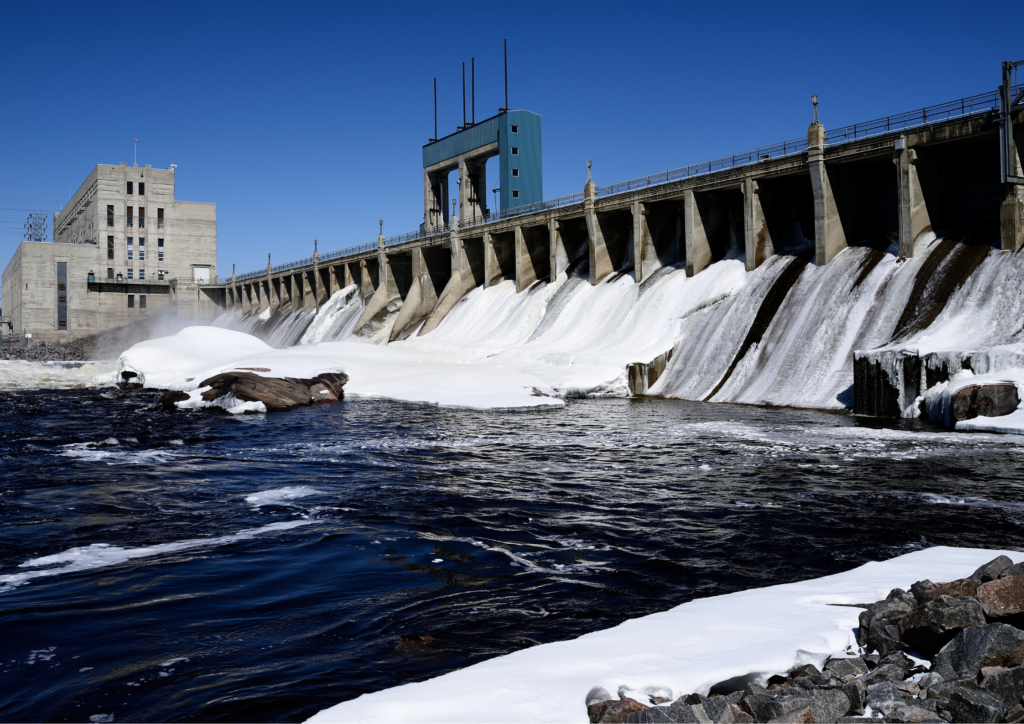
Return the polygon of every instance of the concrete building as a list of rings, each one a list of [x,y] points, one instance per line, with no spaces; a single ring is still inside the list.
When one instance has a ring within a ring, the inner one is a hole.
[[[62,211],[53,214],[53,243],[22,242],[2,275],[3,313],[11,318],[15,336],[31,334],[33,339],[66,342],[140,321],[182,299],[189,315],[202,317],[216,314],[218,307],[213,298],[200,292],[199,285],[216,281],[216,204],[186,202],[175,199],[175,170],[123,165],[97,165]]]

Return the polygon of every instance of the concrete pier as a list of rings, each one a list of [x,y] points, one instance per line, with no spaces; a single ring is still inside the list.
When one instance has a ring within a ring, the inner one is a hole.
[[[615,271],[609,253],[599,218],[595,209],[596,193],[596,184],[589,178],[590,172],[588,167],[588,180],[584,189],[584,212],[588,236],[588,244],[590,271],[590,284],[595,286]]]
[[[915,149],[907,147],[905,139],[901,138],[897,142],[893,160],[897,168],[899,207],[898,217],[899,229],[899,257],[905,259],[913,256],[914,242],[920,234],[931,229],[931,222],[917,170],[917,153]]]
[[[702,216],[694,190],[688,189],[684,193],[684,228],[686,267],[687,276],[692,277],[711,264],[712,258],[710,247]]]
[[[810,171],[814,200],[815,236],[815,263],[820,266],[826,264],[848,245],[833,193],[828,171],[824,158],[825,129],[821,124],[814,123],[808,131],[808,166]]]
[[[761,201],[760,194],[760,189],[757,181],[749,176],[744,179],[743,185],[744,205],[744,241],[746,260],[745,265],[746,271],[752,271],[764,263],[767,259],[775,254],[774,247]]]

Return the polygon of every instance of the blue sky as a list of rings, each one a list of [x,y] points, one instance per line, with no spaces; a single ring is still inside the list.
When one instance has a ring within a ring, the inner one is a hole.
[[[414,230],[422,220],[422,146],[433,133],[432,79],[437,76],[440,135],[462,123],[461,62],[476,58],[477,120],[490,116],[503,103],[502,39],[509,41],[509,103],[543,115],[545,197],[581,191],[589,158],[598,184],[622,180],[806,134],[812,91],[821,97],[819,113],[826,127],[836,127],[995,89],[1001,60],[1024,58],[1024,45],[1006,30],[1012,3],[908,3],[537,3],[506,0],[457,6],[443,3],[163,3],[149,4],[9,2],[0,6],[0,86],[5,101],[0,125],[0,265],[5,266],[20,238],[27,210],[58,210],[96,163],[132,162],[133,136],[139,136],[139,163],[162,167],[177,163],[177,198],[217,203],[219,272],[262,268],[270,251],[276,263],[310,255],[314,237],[325,251],[375,240],[380,218],[388,235]]]

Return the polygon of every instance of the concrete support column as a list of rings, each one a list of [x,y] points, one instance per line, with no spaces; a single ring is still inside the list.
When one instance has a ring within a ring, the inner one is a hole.
[[[388,341],[394,341],[407,338],[411,334],[426,320],[437,303],[438,296],[427,266],[422,247],[416,247],[411,250],[411,267],[412,281],[407,295],[397,316]]]
[[[366,265],[366,259],[359,260],[360,270],[360,292],[364,300],[371,296],[375,290],[372,279]]]
[[[278,279],[279,287],[279,309],[291,309],[291,295],[288,282],[290,277],[283,276]]]
[[[333,265],[329,267],[329,272],[330,288],[328,296],[330,298],[343,287],[339,280],[339,273],[340,269],[338,265]],[[343,271],[340,275],[343,276]]]
[[[240,289],[241,309],[243,316],[250,316],[252,309],[250,301],[250,296],[248,287],[244,282]]]
[[[917,160],[917,150],[905,147],[905,141],[902,137],[897,143],[897,147],[893,159],[898,175],[898,220],[899,256],[904,259],[912,257],[914,252],[914,242],[921,233],[931,229],[931,222],[918,176],[916,164]]]
[[[447,207],[448,189],[447,174],[443,172],[429,172],[424,170],[424,229],[429,233],[446,226],[448,221],[448,211]]]
[[[1013,184],[1006,184],[1005,196],[1000,206],[1000,226],[1001,248],[1005,250],[1013,250],[1024,246],[1024,186]],[[1019,176],[1024,175],[1015,143],[1013,151],[1015,167],[1014,175]]]
[[[816,264],[820,266],[826,264],[848,246],[832,191],[828,173],[824,160],[824,150],[825,132],[822,124],[812,124],[808,132],[808,160],[814,200]]]
[[[588,234],[588,245],[590,269],[590,285],[596,285],[614,272],[600,224],[595,208],[596,194],[596,185],[589,177],[589,168],[588,171],[588,180],[584,190],[584,212]]]
[[[684,234],[686,254],[686,273],[688,277],[692,277],[711,264],[712,256],[709,243],[694,191],[688,188],[684,193]]]
[[[349,263],[343,264],[344,285],[345,287],[352,286],[355,282],[351,272],[351,268]]]
[[[502,272],[499,265],[491,234],[486,231],[483,236],[484,264],[484,287],[489,288],[502,279]]]
[[[459,157],[459,218],[467,223],[480,221],[483,217],[486,209],[486,162],[473,159],[468,160],[464,157]]]
[[[653,272],[651,260],[656,256],[653,246],[653,242],[647,218],[647,210],[644,204],[634,199],[631,210],[633,219],[632,236],[632,245],[631,254],[634,266],[634,280],[638,283],[644,280]]]
[[[525,239],[522,231],[522,227],[517,225],[515,228],[515,265],[516,287],[517,293],[521,292],[526,289],[537,280],[536,270],[531,257],[527,248]]]
[[[568,267],[568,259],[561,233],[560,223],[554,219],[549,219],[548,223],[549,239],[550,265],[550,281],[553,283],[557,276],[563,272]]]
[[[743,183],[744,205],[744,232],[746,267],[746,271],[753,271],[769,258],[775,254],[774,248],[766,222],[759,194],[758,182],[750,177],[746,177]]]

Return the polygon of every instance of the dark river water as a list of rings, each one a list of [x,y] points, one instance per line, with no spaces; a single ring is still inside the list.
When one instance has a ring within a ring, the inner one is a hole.
[[[934,544],[1024,548],[1021,438],[949,433],[915,423],[883,425],[825,413],[651,400],[575,400],[558,410],[478,412],[359,399],[267,416],[156,412],[153,392],[76,391],[0,393],[0,632],[0,720],[12,721],[299,721],[330,705],[379,689],[433,676],[524,647],[571,638],[699,597],[825,575]]]

